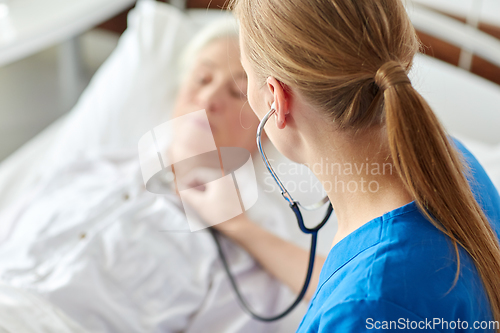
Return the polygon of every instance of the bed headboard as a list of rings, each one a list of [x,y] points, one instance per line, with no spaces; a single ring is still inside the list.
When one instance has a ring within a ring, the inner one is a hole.
[[[209,8],[220,9],[224,8],[225,9],[228,2],[228,0],[175,0],[177,1],[186,2],[186,8]],[[173,1],[171,0],[171,4]]]
[[[226,9],[226,5],[229,0],[155,0],[161,2],[169,3],[179,8],[187,9],[194,8]],[[127,26],[127,18],[128,12],[135,6],[131,6],[116,16],[101,24],[97,27],[99,28],[118,33],[120,34],[124,32]]]
[[[426,54],[459,67],[461,50],[459,47],[441,39],[432,34],[417,27],[418,36],[421,40],[424,47],[422,51]],[[470,68],[466,68],[471,72],[498,84],[500,84],[500,67],[480,57],[473,55],[470,60]],[[229,0],[157,0],[155,1],[166,2],[183,9],[197,8],[226,9]],[[126,28],[127,13],[132,7],[100,25],[99,27],[116,32],[121,34]],[[478,29],[483,31],[500,40],[500,23],[496,26],[486,23],[478,22]],[[464,22],[467,18],[457,17],[456,15],[445,13],[441,10],[436,12],[442,15],[446,15],[451,18]],[[419,0],[412,0],[418,5]],[[142,2],[148,0],[138,0]]]
[[[408,10],[419,37],[423,45],[423,53],[462,68],[500,85],[500,15],[497,14],[499,21],[492,20],[488,17],[489,21],[483,21],[484,16],[480,16],[478,8],[467,13],[455,13],[448,0],[436,0],[442,3],[440,7],[433,7],[427,4],[428,0],[415,0]],[[473,6],[481,6],[481,1],[473,2]]]

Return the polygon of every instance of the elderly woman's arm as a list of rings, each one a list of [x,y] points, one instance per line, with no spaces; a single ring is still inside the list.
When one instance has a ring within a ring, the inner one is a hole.
[[[220,224],[221,216],[234,216],[235,211],[241,211],[240,204],[234,200],[234,192],[224,183],[205,180],[209,171],[201,169],[193,170],[185,179],[190,184],[205,184],[197,190],[184,191],[182,197],[191,207],[195,209],[208,225],[212,225],[223,234],[241,246],[255,258],[260,265],[279,280],[289,286],[294,292],[299,293],[305,280],[309,257],[309,251],[302,248],[271,233],[249,220],[245,213]],[[312,297],[318,284],[320,272],[326,258],[318,255],[315,258],[315,263],[310,285],[305,296],[309,301]]]

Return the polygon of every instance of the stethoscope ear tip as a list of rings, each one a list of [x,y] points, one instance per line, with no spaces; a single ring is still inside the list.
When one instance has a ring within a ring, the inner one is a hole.
[[[276,110],[275,101],[273,101],[273,103],[271,105],[271,110]]]

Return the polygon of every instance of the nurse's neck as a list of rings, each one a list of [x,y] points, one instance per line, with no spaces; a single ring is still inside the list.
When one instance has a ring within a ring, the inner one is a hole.
[[[391,158],[387,135],[384,126],[375,126],[367,130],[355,133],[343,130],[331,130],[331,123],[326,127],[324,122],[321,126],[317,127],[306,142],[310,146],[305,148],[307,152],[305,161],[321,182],[335,210],[338,221],[338,230],[333,240],[332,246],[360,227],[373,219],[413,201],[400,178]]]
[[[273,77],[267,80],[269,91],[269,106],[271,101],[276,101],[275,115],[277,128],[281,131],[276,133],[271,127],[270,137],[279,144],[278,149],[286,156],[295,161],[307,165],[322,184],[334,208],[338,221],[338,230],[333,239],[333,246],[348,235],[368,222],[413,200],[402,181],[392,161],[387,134],[384,125],[374,125],[367,129],[359,130],[341,128],[331,117],[308,102],[301,92],[290,86],[287,92]]]

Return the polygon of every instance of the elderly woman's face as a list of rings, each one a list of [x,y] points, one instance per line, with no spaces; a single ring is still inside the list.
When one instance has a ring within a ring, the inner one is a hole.
[[[220,147],[242,147],[252,152],[256,149],[255,135],[258,124],[258,119],[251,110],[246,98],[247,78],[240,62],[238,38],[224,38],[215,40],[202,49],[188,75],[181,86],[174,111],[174,118],[196,111],[205,109],[216,145]],[[196,132],[204,129],[193,127],[192,136],[196,136]],[[185,143],[189,146],[189,142]]]

